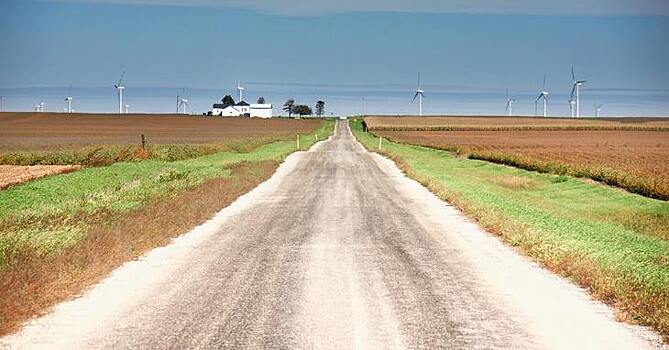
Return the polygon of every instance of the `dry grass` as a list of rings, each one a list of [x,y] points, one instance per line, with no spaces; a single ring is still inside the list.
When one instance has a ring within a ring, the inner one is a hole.
[[[167,244],[171,238],[183,233],[206,220],[219,210],[269,177],[279,164],[275,161],[241,163],[232,169],[232,177],[207,181],[170,197],[155,201],[139,210],[115,218],[111,226],[105,216],[110,213],[91,213],[85,220],[92,222],[97,222],[82,241],[60,254],[50,258],[27,256],[0,270],[0,335],[17,329],[21,323],[44,312],[49,307],[62,300],[80,293],[124,262],[140,256],[150,249]]]
[[[497,176],[490,178],[490,181],[503,187],[513,190],[517,190],[531,188],[537,186],[537,182],[533,180],[526,177],[516,176]]]
[[[507,131],[374,131],[380,136],[399,142],[431,147],[451,151],[471,158],[485,160],[517,167],[529,170],[588,178],[611,185],[620,187],[632,192],[659,199],[669,199],[669,132],[661,131],[597,130],[561,130],[557,131],[535,130]]]
[[[0,165],[0,190],[11,186],[21,184],[41,177],[66,173],[78,170],[81,167],[72,165],[60,166],[51,165],[47,166],[24,166],[4,165]]]
[[[424,117],[398,116],[370,116],[364,118],[368,128],[372,131],[496,131],[531,130],[642,130],[669,131],[669,118],[581,118],[577,119],[571,118],[508,117],[500,116],[456,116],[440,117],[436,116]]]

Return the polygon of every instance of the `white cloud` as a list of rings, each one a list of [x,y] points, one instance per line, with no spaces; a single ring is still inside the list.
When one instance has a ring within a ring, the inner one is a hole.
[[[112,3],[144,5],[222,7],[254,10],[274,15],[318,15],[338,13],[369,11],[436,13],[504,14],[559,15],[591,15],[595,16],[620,15],[652,15],[669,16],[669,1],[665,0],[335,0],[308,1],[304,0],[144,0],[49,0],[51,1],[89,3]]]

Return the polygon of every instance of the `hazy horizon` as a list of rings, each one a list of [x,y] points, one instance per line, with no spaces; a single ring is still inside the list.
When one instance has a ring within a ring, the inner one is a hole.
[[[418,114],[418,102],[412,102],[412,92],[401,86],[376,87],[372,86],[340,86],[320,87],[311,85],[252,83],[243,84],[246,88],[244,99],[252,104],[261,96],[274,106],[274,115],[286,114],[280,109],[287,98],[294,98],[297,103],[313,106],[318,99],[326,101],[326,115],[356,115],[362,113],[363,102],[361,97],[365,97],[365,113],[370,114]],[[37,103],[44,102],[46,112],[62,112],[65,107],[64,97],[70,95],[74,98],[73,107],[77,112],[100,113],[116,113],[119,107],[114,87],[63,87],[0,89],[0,94],[3,98],[3,111],[32,111]],[[596,91],[587,89],[582,92],[581,106],[582,116],[595,116],[594,103],[603,104],[601,116],[669,116],[669,91],[659,90],[604,90]],[[471,114],[502,115],[505,111],[505,91],[455,91],[428,86],[424,103],[424,115]],[[124,103],[130,104],[130,113],[174,113],[176,109],[176,96],[182,94],[183,89],[173,88],[125,86]],[[228,94],[237,100],[237,94],[233,87],[226,89],[202,88],[190,88],[185,90],[190,106],[190,111],[199,114],[208,112],[212,105]],[[538,94],[532,90],[511,91],[511,95],[519,100],[513,106],[514,115],[534,115],[534,102]],[[569,91],[565,90],[561,92],[552,92],[549,101],[549,116],[569,116]],[[541,114],[541,104],[538,104],[538,113]]]

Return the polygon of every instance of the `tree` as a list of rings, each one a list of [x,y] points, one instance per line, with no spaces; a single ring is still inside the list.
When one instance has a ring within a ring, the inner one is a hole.
[[[295,105],[293,108],[292,112],[301,116],[306,115],[310,115],[312,114],[312,110],[309,106],[303,105]]]
[[[257,101],[258,104],[265,104],[266,102],[265,98],[261,96],[260,96]]]
[[[283,111],[289,112],[288,113],[290,118],[292,116],[294,105],[295,107],[295,100],[291,98],[287,100],[286,101],[283,106]]]
[[[314,110],[315,110],[315,114],[319,117],[322,117],[325,111],[325,102],[321,100],[318,100],[316,104]]]
[[[233,105],[235,105],[235,101],[234,100],[230,95],[226,95],[221,101],[225,107]]]

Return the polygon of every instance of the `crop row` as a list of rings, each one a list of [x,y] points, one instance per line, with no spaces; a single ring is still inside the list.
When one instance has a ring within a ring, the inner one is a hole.
[[[477,126],[473,125],[469,126],[457,125],[421,126],[402,125],[368,125],[367,128],[370,131],[660,131],[664,132],[669,131],[669,127],[659,126],[618,125],[530,125],[508,126]]]
[[[560,175],[566,175],[583,178],[589,178],[593,180],[613,186],[620,187],[630,192],[653,198],[665,200],[669,200],[669,187],[666,182],[656,178],[642,177],[635,176],[626,172],[606,167],[582,166],[577,166],[564,163],[546,161],[538,160],[532,157],[522,156],[500,152],[482,151],[474,151],[467,154],[468,159],[477,159],[520,168],[527,170]]]

